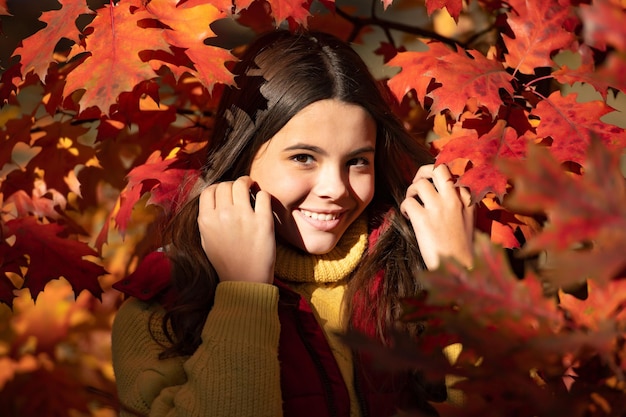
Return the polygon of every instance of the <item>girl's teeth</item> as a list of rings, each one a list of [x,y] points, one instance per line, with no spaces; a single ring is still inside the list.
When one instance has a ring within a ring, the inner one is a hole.
[[[310,218],[317,220],[328,221],[333,220],[337,218],[337,215],[333,214],[327,214],[310,212],[303,210],[301,210],[304,215]]]

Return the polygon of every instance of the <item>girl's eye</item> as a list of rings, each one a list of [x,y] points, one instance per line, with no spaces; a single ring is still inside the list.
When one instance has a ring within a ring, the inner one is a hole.
[[[370,165],[370,163],[368,159],[363,157],[360,157],[352,159],[348,162],[348,165],[353,166],[361,167]]]
[[[299,154],[291,157],[292,160],[299,163],[304,164],[309,164],[314,162],[314,158],[310,155],[304,154]]]

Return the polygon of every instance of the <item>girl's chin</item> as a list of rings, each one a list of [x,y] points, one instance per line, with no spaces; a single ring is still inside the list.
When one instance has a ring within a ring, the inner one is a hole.
[[[334,236],[329,236],[321,238],[319,237],[301,237],[300,235],[298,239],[280,239],[285,243],[302,251],[312,255],[323,255],[332,251],[335,247],[338,241],[338,239]]]

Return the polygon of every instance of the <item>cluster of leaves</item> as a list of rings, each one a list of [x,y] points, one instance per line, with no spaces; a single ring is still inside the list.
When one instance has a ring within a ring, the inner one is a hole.
[[[438,138],[431,143],[438,162],[449,164],[483,209],[478,222],[490,239],[478,238],[475,268],[469,273],[450,261],[423,277],[428,284],[426,296],[407,301],[410,313],[406,320],[431,320],[420,347],[403,352],[404,364],[419,364],[429,376],[456,375],[465,397],[463,409],[440,406],[441,415],[483,414],[556,415],[624,415],[624,351],[625,260],[620,251],[626,242],[626,196],[619,161],[626,144],[625,128],[603,121],[613,109],[606,103],[618,92],[626,93],[626,10],[620,0],[474,1],[450,0],[403,1],[373,0],[369,17],[331,1],[267,0],[118,0],[87,6],[86,0],[59,0],[59,7],[40,15],[45,27],[23,40],[13,53],[15,64],[5,69],[0,79],[0,269],[0,302],[12,307],[18,289],[28,290],[35,300],[50,281],[63,277],[73,291],[101,298],[111,279],[125,275],[141,256],[158,244],[147,237],[157,215],[168,216],[185,194],[185,185],[193,183],[212,124],[211,116],[223,86],[234,82],[228,66],[237,59],[231,32],[217,35],[219,23],[236,21],[250,35],[282,25],[294,29],[302,26],[330,32],[356,43],[369,31],[380,27],[385,39],[375,52],[399,72],[385,83],[398,100],[396,110],[414,130],[430,129]],[[497,244],[529,254],[548,253],[548,264],[519,278],[511,272]],[[457,23],[481,17],[488,27],[446,38],[431,27],[443,8]],[[426,27],[400,24],[387,16],[397,6],[403,14],[428,15]],[[582,82],[597,91],[598,99],[582,102],[576,93],[564,94],[564,86]],[[462,342],[462,354],[453,362],[438,354],[443,344]],[[577,57],[579,66],[556,63],[564,53]],[[6,0],[0,0],[0,15],[10,14]],[[576,289],[588,295],[585,301],[570,294]],[[121,237],[130,248],[118,252]],[[428,352],[429,362],[421,364],[422,350]],[[405,50],[418,39],[419,51]],[[20,359],[18,350],[12,348],[14,364]]]

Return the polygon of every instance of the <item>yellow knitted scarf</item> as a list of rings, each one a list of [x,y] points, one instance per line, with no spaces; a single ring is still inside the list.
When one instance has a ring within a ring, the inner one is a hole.
[[[277,244],[275,271],[277,277],[286,281],[297,282],[307,282],[326,283],[337,282],[347,277],[354,271],[367,247],[368,236],[367,217],[362,215],[350,225],[333,250],[323,255],[313,255],[298,251],[285,245]]]

